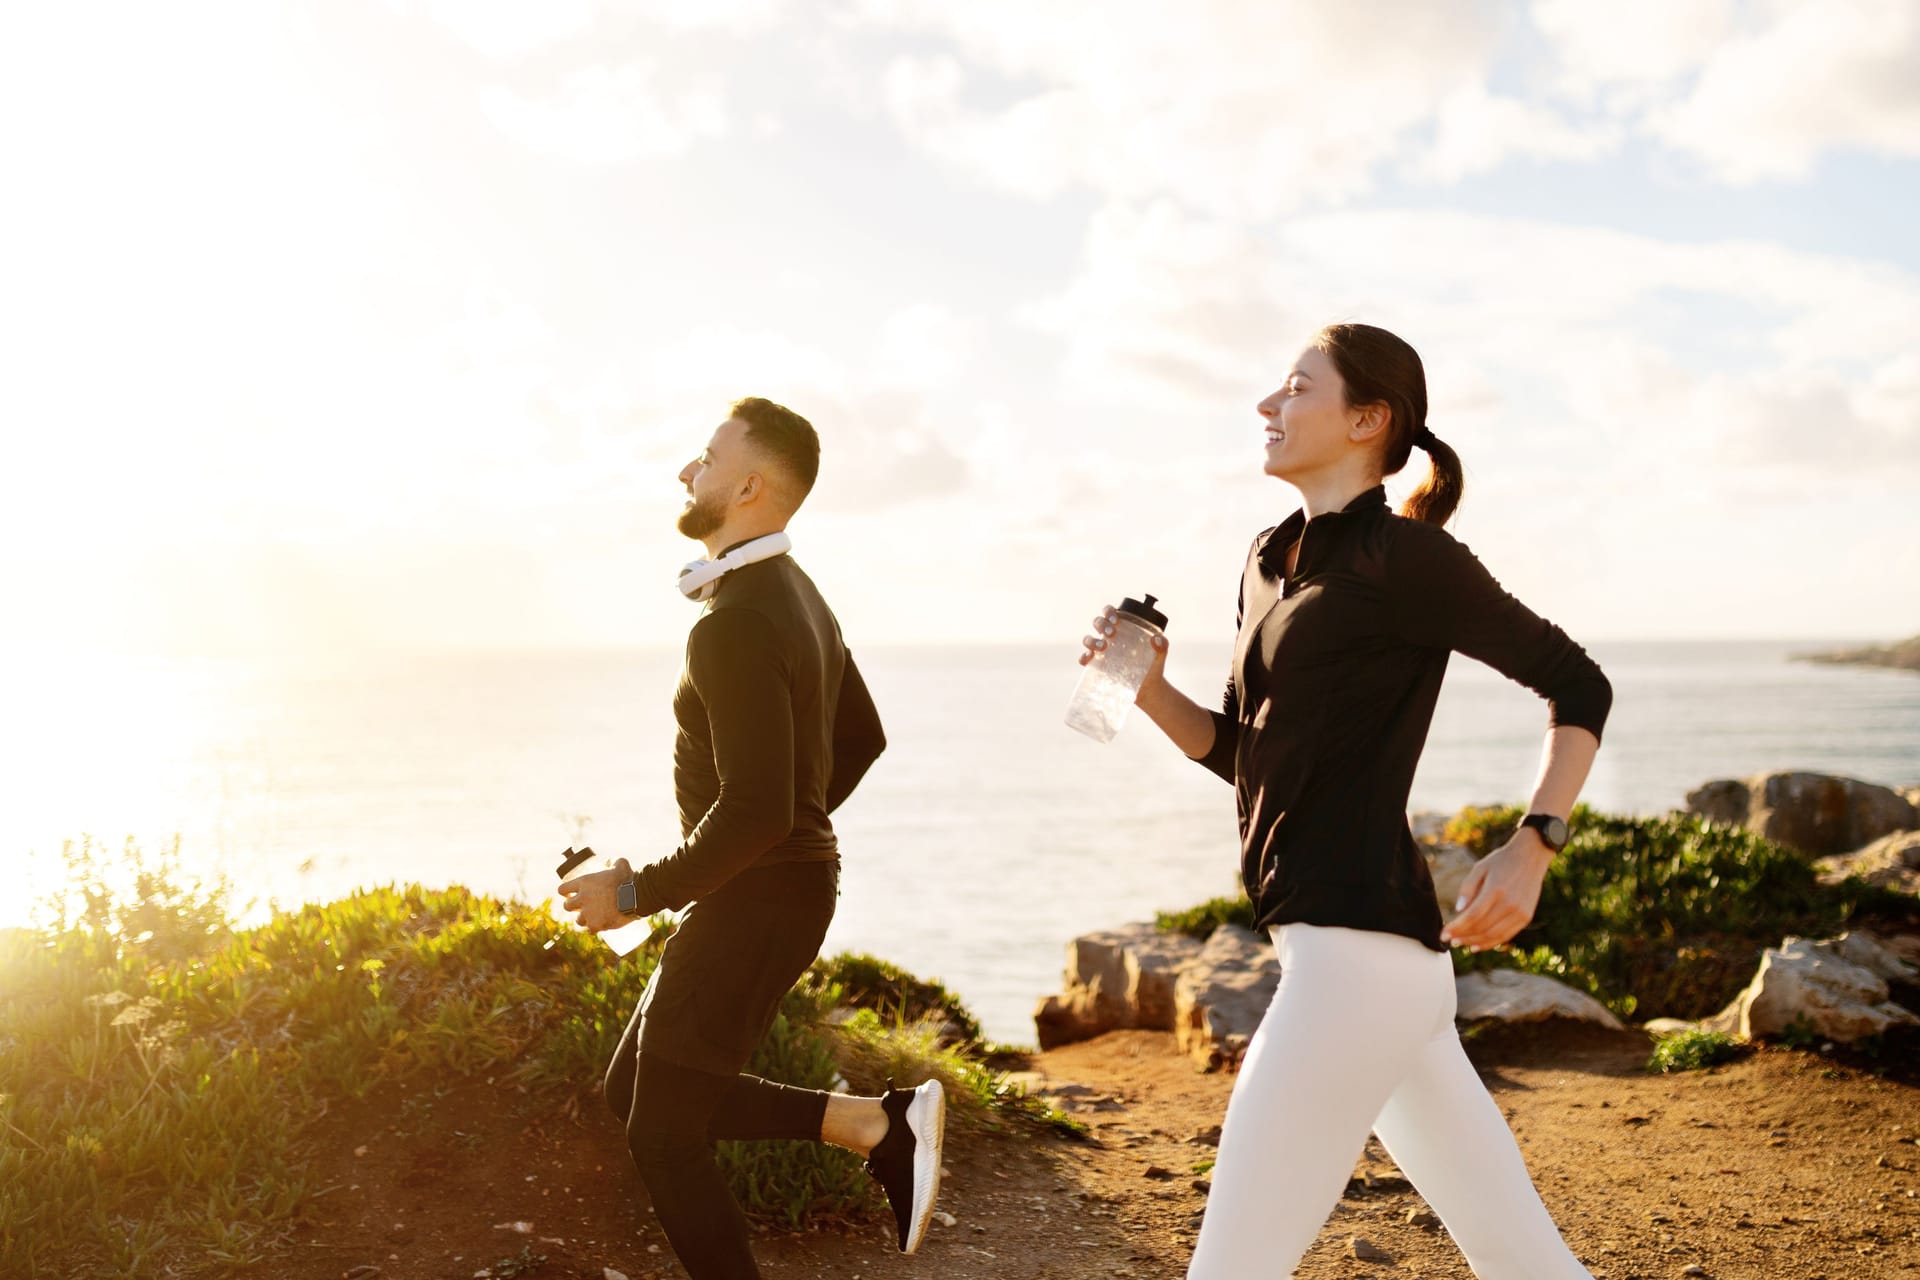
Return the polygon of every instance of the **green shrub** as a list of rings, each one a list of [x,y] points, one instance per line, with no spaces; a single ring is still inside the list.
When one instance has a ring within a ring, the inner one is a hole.
[[[69,896],[48,905],[38,930],[0,930],[0,1275],[199,1275],[253,1266],[269,1258],[281,1233],[312,1209],[317,1190],[307,1172],[316,1123],[332,1101],[413,1076],[499,1072],[528,1087],[594,1089],[658,958],[665,929],[623,962],[612,963],[603,945],[536,907],[457,889],[386,886],[275,913],[259,927],[235,931],[225,918],[225,886],[176,882],[177,855],[135,865],[122,891],[103,888],[99,856],[87,843],[70,852]],[[950,1020],[976,1039],[978,1024],[950,992],[869,957],[840,957],[791,992],[749,1069],[800,1087],[876,1086],[890,1073],[903,1088],[940,1074],[962,1123],[1033,1114],[1034,1108],[980,1061],[980,1047],[942,1047],[935,1029]],[[759,1220],[789,1224],[859,1217],[879,1206],[858,1156],[807,1142],[726,1144],[722,1158],[744,1208]],[[837,1027],[829,1015],[849,999],[834,973],[860,977],[869,1008]]]
[[[1746,1052],[1746,1047],[1734,1037],[1723,1032],[1698,1030],[1684,1032],[1662,1039],[1656,1046],[1646,1065],[1647,1071],[1663,1073],[1704,1069],[1733,1059]]]
[[[1234,924],[1247,929],[1253,929],[1254,917],[1251,901],[1243,893],[1236,896],[1218,897],[1182,911],[1163,911],[1156,913],[1156,924],[1161,931],[1182,933],[1204,941],[1222,924]]]
[[[929,1021],[952,1023],[954,1031],[943,1038],[951,1042],[970,1044],[980,1041],[981,1032],[978,1022],[957,996],[937,980],[923,980],[884,960],[866,954],[845,952],[818,960],[810,967],[805,982],[816,990],[837,985],[845,1004],[873,1011],[894,1022],[910,1024]]]
[[[1587,991],[1623,1016],[1698,1018],[1721,1009],[1750,980],[1762,951],[1788,935],[1829,936],[1865,918],[1883,915],[1910,920],[1920,917],[1914,899],[1855,880],[1824,886],[1806,858],[1750,833],[1680,813],[1653,818],[1620,818],[1580,806],[1574,811],[1572,840],[1550,867],[1533,921],[1506,946],[1478,953],[1454,952],[1456,971],[1505,967],[1551,976]],[[1465,808],[1449,822],[1444,837],[1484,856],[1510,839],[1525,811],[1517,807]],[[1204,938],[1223,922],[1251,925],[1251,905],[1243,897],[1215,899],[1184,911],[1158,913],[1159,927]]]
[[[1678,813],[1652,818],[1619,818],[1583,809],[1576,812],[1573,839],[1550,867],[1533,921],[1508,947],[1461,958],[1466,967],[1519,967],[1549,973],[1584,988],[1621,1013],[1694,1019],[1719,1010],[1749,981],[1762,951],[1789,934],[1832,936],[1867,911],[1912,912],[1911,902],[1856,881],[1826,887],[1804,857],[1746,831]],[[1519,818],[1519,809],[1482,811],[1476,822],[1490,838]]]

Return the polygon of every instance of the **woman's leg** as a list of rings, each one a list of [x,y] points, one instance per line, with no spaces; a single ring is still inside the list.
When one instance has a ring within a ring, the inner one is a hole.
[[[1290,1276],[1340,1197],[1375,1118],[1442,1017],[1451,1017],[1452,973],[1446,958],[1405,937],[1347,929],[1288,924],[1274,930],[1283,978],[1248,1050],[1230,1101],[1202,1227],[1188,1280],[1259,1280]]]
[[[1445,1031],[1424,1047],[1410,1072],[1384,1105],[1374,1129],[1392,1158],[1438,1214],[1480,1280],[1592,1280],[1589,1272],[1567,1248],[1531,1181],[1510,1129],[1464,1052],[1450,1021]]]

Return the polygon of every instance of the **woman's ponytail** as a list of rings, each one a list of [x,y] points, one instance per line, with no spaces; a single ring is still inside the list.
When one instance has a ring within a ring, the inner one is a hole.
[[[1448,522],[1459,506],[1464,490],[1464,475],[1460,460],[1455,451],[1423,426],[1414,441],[1429,454],[1431,473],[1405,501],[1399,513],[1403,516],[1442,526]]]

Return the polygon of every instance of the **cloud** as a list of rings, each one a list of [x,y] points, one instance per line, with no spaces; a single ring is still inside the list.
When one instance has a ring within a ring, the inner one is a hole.
[[[1591,162],[1636,136],[1698,159],[1713,178],[1731,183],[1802,177],[1824,152],[1850,148],[1894,156],[1920,156],[1920,10],[1906,0],[1734,4],[1734,0],[1633,0],[1601,7],[1569,0],[1539,0],[1517,16],[1497,5],[1438,6],[1395,0],[1333,6],[1286,0],[1254,5],[1218,0],[1192,5],[1173,23],[1159,4],[1044,5],[988,0],[958,7],[933,0],[864,0],[852,12],[867,25],[937,37],[944,45],[895,57],[884,76],[886,103],[903,135],[940,161],[1029,199],[1052,199],[1077,189],[1128,202],[1166,196],[1203,213],[1252,218],[1344,204],[1372,191],[1384,171],[1444,185],[1518,159]],[[1529,70],[1515,90],[1493,88],[1517,64]],[[1551,61],[1543,72],[1533,52],[1543,43]]]
[[[1528,13],[1532,23],[1548,43],[1559,64],[1559,87],[1565,92],[1590,95],[1628,85],[1669,83],[1691,72],[1711,56],[1734,27],[1735,0],[1614,0],[1602,6],[1583,0],[1534,0]]]
[[[662,89],[656,69],[641,61],[612,66],[598,64],[567,73],[553,93],[539,96],[497,86],[482,92],[482,110],[504,133],[525,145],[584,165],[612,165],[684,153],[700,139],[718,137],[727,132],[728,122],[724,96],[715,81],[672,93]]]
[[[789,0],[538,0],[387,0],[391,8],[404,13],[421,12],[486,58],[509,63],[588,38],[625,35],[635,29],[658,28],[683,31],[717,29],[738,33],[770,27],[783,18]]]
[[[1803,178],[1823,153],[1857,149],[1897,157],[1920,156],[1920,11],[1907,0],[1832,0],[1734,5],[1730,0],[1641,0],[1598,6],[1571,0],[1538,0],[1530,15],[1559,64],[1559,89],[1605,102],[1613,114],[1653,140],[1701,161],[1711,176],[1732,184]]]
[[[1079,187],[1129,201],[1165,194],[1204,211],[1255,217],[1347,200],[1370,190],[1381,165],[1403,159],[1430,176],[1447,178],[1489,167],[1507,154],[1588,156],[1610,144],[1611,135],[1567,122],[1552,107],[1495,97],[1484,88],[1503,36],[1494,6],[1439,6],[1396,0],[1335,6],[1290,0],[1253,5],[1221,0],[1192,5],[1174,22],[1158,4],[1033,4],[1002,0],[952,6],[932,0],[869,0],[856,10],[867,24],[941,35],[951,47],[935,54],[897,57],[886,73],[887,99],[896,122],[910,139],[942,160],[1014,192],[1042,199]],[[1427,137],[1439,117],[1444,132],[1429,157]]]
[[[1904,157],[1920,156],[1920,11],[1907,0],[1825,0],[1781,10],[1775,20],[1718,48],[1702,68],[1690,94],[1650,116],[1652,132],[1673,147],[1696,154],[1721,179],[1735,183],[1804,177],[1823,151],[1857,149]]]

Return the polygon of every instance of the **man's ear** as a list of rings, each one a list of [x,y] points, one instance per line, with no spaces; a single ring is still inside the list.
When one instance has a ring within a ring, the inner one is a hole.
[[[749,505],[762,499],[768,491],[768,486],[764,477],[758,472],[749,472],[740,482],[736,489],[734,505],[739,506]]]

